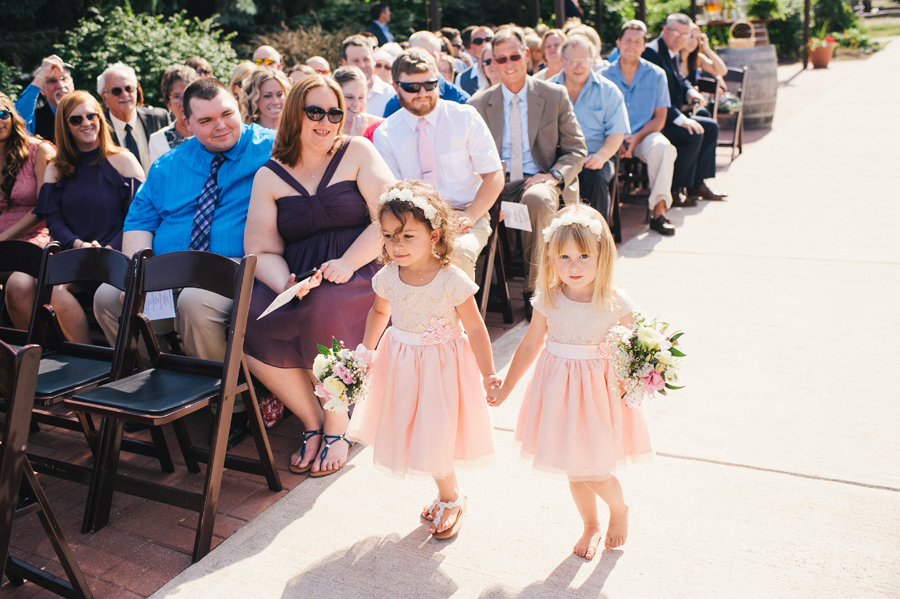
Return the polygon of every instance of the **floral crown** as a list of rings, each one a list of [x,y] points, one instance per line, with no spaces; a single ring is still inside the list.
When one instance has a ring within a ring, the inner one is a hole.
[[[402,189],[394,188],[380,196],[379,205],[382,206],[392,201],[405,202],[409,203],[421,209],[433,228],[439,228],[441,225],[441,221],[437,213],[437,209],[432,205],[423,197],[414,195],[412,191],[408,189]]]
[[[559,228],[574,225],[578,225],[589,229],[597,237],[598,241],[602,241],[603,231],[603,226],[600,221],[583,214],[578,214],[571,212],[553,219],[548,227],[543,229],[543,238],[545,243],[549,243],[553,235]]]

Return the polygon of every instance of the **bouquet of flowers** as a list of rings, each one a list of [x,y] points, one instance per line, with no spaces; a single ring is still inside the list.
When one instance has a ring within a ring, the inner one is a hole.
[[[370,384],[370,367],[375,354],[360,343],[355,351],[346,349],[343,343],[334,339],[331,348],[317,344],[319,352],[314,361],[312,369],[318,383],[315,387],[315,395],[327,401],[322,408],[336,413],[346,412],[351,404],[364,400]]]
[[[666,396],[666,389],[675,390],[683,387],[678,385],[678,372],[681,360],[685,355],[676,345],[683,332],[668,334],[669,324],[658,320],[647,322],[642,315],[635,313],[635,325],[629,327],[619,325],[610,329],[605,342],[608,355],[612,360],[622,387],[621,391],[628,407],[639,408],[645,398],[652,397],[656,392]]]

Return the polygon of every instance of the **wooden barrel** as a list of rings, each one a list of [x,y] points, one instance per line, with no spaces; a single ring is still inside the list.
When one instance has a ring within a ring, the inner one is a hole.
[[[747,65],[748,69],[746,86],[743,92],[744,122],[746,128],[763,128],[771,126],[775,109],[777,90],[777,59],[774,45],[765,45],[746,48],[733,48],[729,47],[717,48],[716,51],[728,67],[740,69]]]

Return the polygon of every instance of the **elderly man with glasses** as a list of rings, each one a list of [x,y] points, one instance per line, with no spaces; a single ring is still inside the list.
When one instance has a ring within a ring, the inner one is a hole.
[[[43,59],[41,65],[37,71],[31,84],[20,94],[15,106],[16,110],[26,123],[29,133],[39,136],[54,143],[54,127],[56,110],[60,100],[66,94],[73,90],[72,80],[69,71],[70,65],[65,64],[56,54]],[[39,94],[44,96],[45,104],[36,109]]]
[[[120,62],[108,67],[97,79],[97,90],[106,107],[106,118],[111,130],[114,134],[113,139],[119,146],[128,149],[139,161],[145,173],[149,171],[152,162],[149,146],[150,135],[169,125],[169,113],[165,109],[142,107],[139,101],[139,87],[134,69]]]
[[[501,196],[501,200],[521,203],[528,207],[531,232],[522,231],[522,243],[527,272],[524,290],[526,316],[531,317],[531,299],[535,285],[540,235],[558,210],[560,195],[569,203],[578,201],[578,176],[587,155],[585,140],[564,87],[529,77],[526,70],[531,58],[520,29],[510,27],[499,30],[492,40],[493,60],[498,65],[501,84],[479,92],[469,101],[486,121],[502,158],[507,166],[508,178]]]

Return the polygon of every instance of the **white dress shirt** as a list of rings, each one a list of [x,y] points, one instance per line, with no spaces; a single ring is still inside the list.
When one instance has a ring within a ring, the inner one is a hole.
[[[521,136],[523,147],[523,174],[532,175],[542,172],[539,166],[534,162],[529,141],[528,112],[527,94],[528,86],[527,82],[517,94],[510,91],[505,84],[501,84],[503,100],[504,120],[501,148],[501,156],[507,166],[507,174],[509,170],[511,161],[511,139],[509,126],[512,107],[512,98],[517,95],[520,99],[519,104],[520,120],[522,129]]]
[[[148,171],[153,162],[150,158],[150,153],[148,139],[141,122],[137,115],[136,109],[128,123],[120,120],[110,113],[110,117],[115,131],[118,145],[123,148],[127,148],[125,141],[126,137],[125,125],[130,124],[132,128],[132,135],[134,138],[141,156],[134,156],[140,162],[145,175]]]
[[[437,168],[438,189],[453,207],[467,206],[473,201],[482,183],[481,175],[501,170],[502,165],[488,126],[474,107],[439,99],[436,108],[424,117],[415,116],[404,108],[392,115],[376,129],[373,139],[376,148],[388,164],[396,178],[422,179],[422,169],[420,164],[416,126],[420,117],[426,120]]]
[[[386,83],[376,75],[373,75],[373,84],[367,95],[367,99],[366,112],[379,117],[383,116],[387,104],[390,99],[396,95],[392,86]]]

